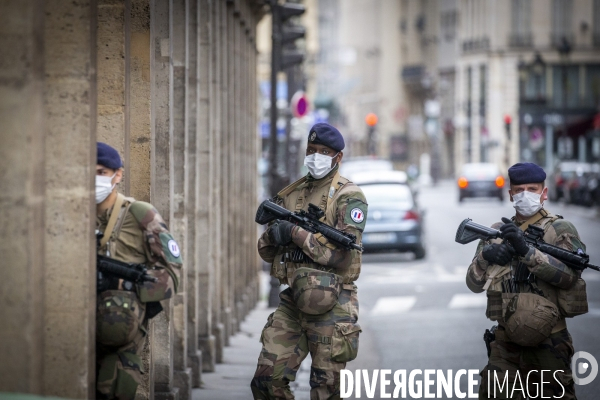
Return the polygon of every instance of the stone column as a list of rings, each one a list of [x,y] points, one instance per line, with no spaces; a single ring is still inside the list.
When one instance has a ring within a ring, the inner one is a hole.
[[[112,0],[98,0],[98,25],[97,40],[98,96],[98,109],[97,124],[98,140],[106,143],[114,147],[126,161],[128,161],[129,124],[125,125],[125,106],[126,102],[125,95],[126,80],[125,27],[125,0],[116,1]],[[127,194],[129,190],[130,174],[130,164],[124,161],[124,180],[119,186],[119,190]]]
[[[185,62],[186,8],[186,0],[170,0],[170,108],[170,136],[172,141],[170,146],[171,206],[171,231],[181,247],[183,262],[183,267],[180,279],[179,293],[173,298],[174,310],[173,318],[175,338],[173,351],[174,377],[174,385],[179,388],[179,398],[184,399],[191,399],[191,371],[187,366],[187,295],[186,291],[188,270],[191,264],[187,247],[187,232],[186,195],[185,191],[186,181],[186,166],[189,166],[189,154],[186,147],[186,66]]]
[[[199,0],[198,15],[199,40],[198,55],[198,99],[197,114],[198,118],[197,133],[196,207],[197,213],[195,218],[196,244],[195,264],[198,270],[197,326],[198,332],[198,345],[202,352],[202,371],[211,372],[215,371],[216,356],[215,337],[212,330],[213,300],[215,289],[214,285],[215,265],[215,231],[216,225],[214,216],[218,213],[213,208],[214,204],[214,150],[211,146],[213,141],[211,133],[211,110],[215,107],[213,99],[210,79],[214,73],[211,57],[211,33],[209,25],[211,8],[208,0]]]
[[[150,164],[151,120],[150,110],[151,104],[151,74],[150,51],[150,0],[132,0],[128,8],[129,12],[126,18],[126,36],[128,40],[126,63],[127,79],[128,84],[126,88],[126,117],[129,135],[127,150],[130,180],[129,194],[138,200],[150,202],[150,182],[151,168]]]
[[[0,271],[4,279],[0,280],[0,319],[3,323],[0,334],[0,392],[16,392],[42,394],[44,389],[44,336],[43,332],[44,312],[44,285],[45,255],[44,251],[45,139],[44,76],[44,3],[37,0],[3,2],[0,6],[0,53],[5,62],[0,63],[0,162],[0,209],[0,249],[3,255]],[[87,398],[88,390],[77,385],[72,394]],[[90,384],[88,365],[83,364],[84,377],[83,386]],[[91,268],[91,258],[86,255],[84,264]],[[83,271],[82,277],[88,278],[88,271]],[[91,188],[91,179],[88,186],[88,196]],[[88,346],[86,355],[90,355]]]
[[[221,95],[221,111],[220,116],[222,121],[219,133],[222,188],[220,201],[223,206],[221,212],[222,216],[221,249],[222,247],[221,292],[222,309],[221,322],[223,324],[224,332],[223,337],[224,341],[223,346],[229,346],[229,340],[231,333],[231,327],[230,282],[230,276],[231,254],[229,250],[230,219],[229,210],[229,203],[232,199],[229,196],[229,180],[230,176],[229,159],[229,137],[230,131],[228,86],[230,77],[229,73],[228,64],[230,60],[228,57],[229,45],[227,30],[228,19],[227,14],[227,6],[225,1],[219,1],[218,4],[220,17],[218,21],[219,25],[219,34],[222,39],[220,51],[221,69],[222,73],[219,88]],[[218,358],[218,362],[222,362],[222,355]]]
[[[215,290],[213,300],[213,333],[215,337],[216,350],[215,355],[217,363],[222,362],[224,341],[224,326],[222,322],[222,271],[224,267],[223,259],[224,255],[222,234],[223,228],[222,204],[221,193],[223,189],[223,176],[221,146],[222,102],[221,83],[223,73],[222,69],[223,65],[221,54],[223,37],[220,31],[220,19],[222,15],[221,0],[210,0],[211,14],[210,28],[211,56],[211,68],[210,72],[211,90],[210,96],[211,150],[211,159],[212,167],[210,176],[212,180],[210,184],[213,191],[211,210],[211,225],[213,229],[211,246],[214,250],[215,267],[213,277]]]
[[[151,184],[150,199],[169,226],[171,213],[170,166],[170,150],[171,140],[169,128],[170,124],[169,99],[170,88],[169,71],[170,57],[169,34],[169,2],[162,0],[150,0],[150,43],[151,112]],[[173,387],[173,327],[170,322],[173,318],[173,300],[163,302],[164,312],[152,319],[150,324],[151,366],[150,377],[151,381],[150,398],[176,400],[178,396],[178,389]]]
[[[75,8],[70,0],[46,0],[45,5],[45,98],[46,116],[45,169],[46,173],[45,230],[44,356],[44,394],[53,396],[83,398],[93,396],[95,376],[95,312],[96,308],[95,265],[96,242],[94,233],[96,214],[94,196],[96,145],[96,43],[97,5],[95,1],[83,1]]]
[[[186,141],[185,197],[186,217],[188,222],[186,234],[187,270],[187,286],[186,290],[187,300],[187,364],[191,369],[192,387],[199,388],[201,384],[201,353],[198,349],[198,337],[197,333],[198,315],[198,264],[196,258],[196,214],[198,205],[196,199],[198,192],[197,188],[198,160],[197,138],[198,132],[197,126],[198,114],[197,110],[198,96],[198,0],[186,0],[186,34],[185,43],[186,97],[185,111],[186,121],[185,131]]]

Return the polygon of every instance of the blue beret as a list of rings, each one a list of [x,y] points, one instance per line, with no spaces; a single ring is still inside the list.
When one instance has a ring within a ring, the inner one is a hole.
[[[334,127],[326,123],[317,123],[310,129],[308,139],[309,143],[325,145],[337,151],[343,150],[345,146],[344,140],[340,132]]]
[[[531,183],[539,183],[544,182],[546,178],[546,174],[543,169],[539,166],[533,163],[517,163],[508,169],[508,175],[510,180],[510,184],[517,185]]]
[[[122,161],[120,157],[118,152],[112,147],[106,144],[101,142],[97,142],[97,163],[105,167],[116,170],[123,166]]]

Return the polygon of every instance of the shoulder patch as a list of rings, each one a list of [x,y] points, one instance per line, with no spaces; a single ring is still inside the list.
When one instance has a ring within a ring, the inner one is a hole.
[[[357,198],[350,198],[347,203],[344,221],[345,224],[357,227],[358,229],[362,231],[366,225],[367,213],[367,203]]]

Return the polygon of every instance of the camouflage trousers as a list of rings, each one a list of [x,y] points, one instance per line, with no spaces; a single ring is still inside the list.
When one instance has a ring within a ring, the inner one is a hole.
[[[96,387],[99,398],[108,399],[118,399],[123,400],[134,399],[136,394],[137,389],[142,380],[142,375],[144,371],[141,356],[143,349],[146,335],[144,331],[139,330],[132,342],[125,345],[119,348],[111,348],[97,343],[96,361],[97,365],[97,383]]]
[[[267,323],[261,334],[262,350],[259,356],[257,368],[251,383],[251,389],[255,399],[295,399],[288,384],[295,380],[299,366],[310,352],[312,360],[310,378],[311,400],[332,399],[340,399],[340,370],[346,367],[346,362],[355,358],[358,351],[358,338],[361,328],[356,322],[358,318],[358,303],[356,287],[352,290],[342,290],[337,303],[329,312],[319,315],[312,315],[301,312],[293,302],[291,289],[289,288],[280,293],[281,302],[276,311],[269,316]]]
[[[571,360],[574,353],[571,337],[567,328],[552,334],[540,344],[534,347],[523,347],[507,340],[503,327],[500,327],[496,334],[496,340],[491,343],[491,353],[488,364],[480,373],[482,378],[479,390],[479,399],[526,399],[528,395],[531,398],[554,398],[566,400],[576,400],[574,384],[571,368]],[[507,386],[500,390],[506,375],[508,375]],[[544,385],[540,384],[543,379]]]

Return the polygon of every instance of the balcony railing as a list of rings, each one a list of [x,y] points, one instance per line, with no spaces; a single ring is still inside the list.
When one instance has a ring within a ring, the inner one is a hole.
[[[490,46],[490,42],[488,37],[484,37],[478,39],[466,40],[462,42],[462,46],[463,52],[472,52],[483,51],[488,50]]]

